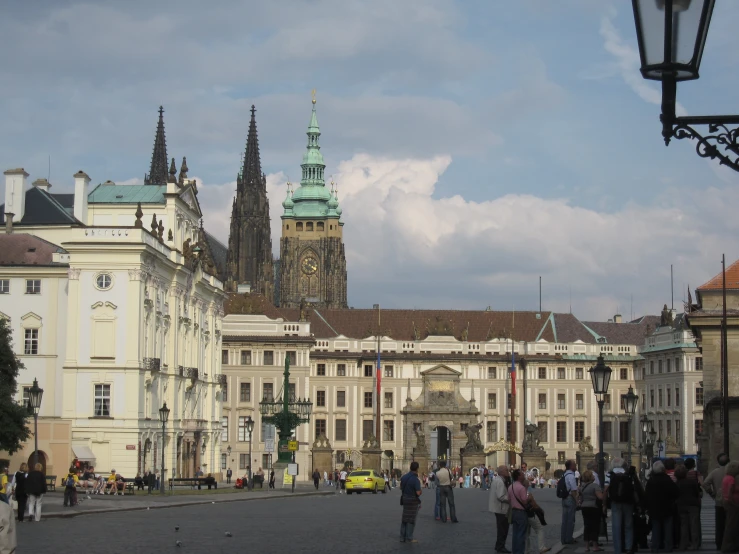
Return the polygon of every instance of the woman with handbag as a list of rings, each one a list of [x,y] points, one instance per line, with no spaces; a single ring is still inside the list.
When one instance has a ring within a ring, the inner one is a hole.
[[[524,473],[517,469],[512,472],[512,484],[508,490],[509,499],[512,510],[512,554],[525,554],[526,537],[529,524],[527,519],[534,514],[528,496],[527,481]]]
[[[17,519],[20,523],[24,521],[24,516],[27,504],[28,496],[26,489],[26,482],[28,467],[26,463],[22,463],[18,472],[15,473],[13,481],[13,497],[17,503]]]
[[[600,526],[602,507],[603,493],[600,487],[595,481],[594,473],[590,470],[586,470],[581,477],[581,483],[579,488],[578,505],[581,509],[584,526],[583,538],[586,543],[586,552],[592,551],[595,552],[603,550],[598,545],[598,541]]]

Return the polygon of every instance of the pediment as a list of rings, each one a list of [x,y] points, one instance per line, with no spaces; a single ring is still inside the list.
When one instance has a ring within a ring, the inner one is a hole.
[[[196,195],[196,191],[192,184],[183,189],[179,196],[182,201],[200,218],[202,214],[200,207],[199,202]]]
[[[41,327],[42,323],[42,318],[33,312],[29,312],[21,317],[22,327],[27,328],[37,328]]]
[[[436,376],[457,377],[461,375],[461,372],[453,369],[446,365],[440,364],[429,369],[421,372],[421,376]]]

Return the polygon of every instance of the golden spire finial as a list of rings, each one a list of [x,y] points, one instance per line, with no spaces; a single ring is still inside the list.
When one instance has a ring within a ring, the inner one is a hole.
[[[315,88],[311,90],[312,100],[312,104],[315,105],[316,103],[316,90]]]

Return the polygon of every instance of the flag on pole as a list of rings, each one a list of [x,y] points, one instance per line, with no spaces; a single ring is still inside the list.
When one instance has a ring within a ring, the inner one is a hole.
[[[380,345],[380,341],[378,338],[377,359],[377,379],[376,377],[377,385],[377,398],[378,406],[380,401],[381,387],[381,364]]]
[[[516,393],[516,380],[515,357],[515,345],[512,340],[511,363],[511,371],[512,389],[512,393],[515,397]]]

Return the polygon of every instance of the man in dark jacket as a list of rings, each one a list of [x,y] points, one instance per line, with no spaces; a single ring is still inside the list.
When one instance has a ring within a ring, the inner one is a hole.
[[[320,475],[319,470],[315,469],[312,475],[313,481],[316,489],[317,491],[319,487]]]
[[[652,522],[652,551],[660,550],[660,542],[664,541],[664,548],[667,552],[671,552],[673,548],[673,518],[676,502],[679,496],[679,490],[676,484],[665,472],[665,465],[660,461],[656,461],[653,466],[645,491],[649,515]]]
[[[41,514],[42,500],[43,495],[47,492],[47,488],[46,479],[42,471],[43,466],[38,462],[34,467],[34,471],[30,471],[26,479],[26,491],[29,497],[29,521],[39,522]]]

